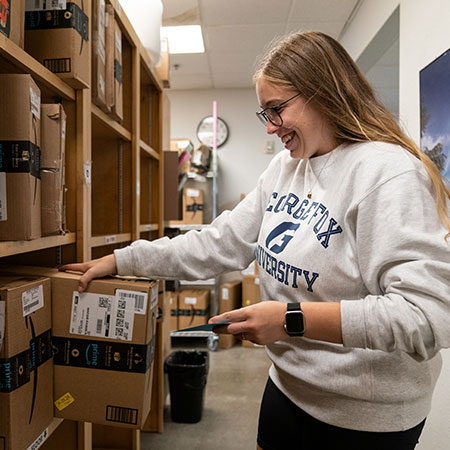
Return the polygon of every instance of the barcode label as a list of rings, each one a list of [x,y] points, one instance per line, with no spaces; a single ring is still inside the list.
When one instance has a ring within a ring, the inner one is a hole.
[[[6,173],[4,172],[0,172],[0,221],[6,221],[7,219],[7,201],[6,182]]]
[[[30,88],[30,109],[33,115],[38,119],[40,119],[40,113],[41,105],[40,107],[41,102],[39,93]]]
[[[22,293],[22,301],[23,315],[24,317],[38,310],[44,306],[43,285],[39,285]]]
[[[49,70],[54,73],[70,73],[71,71],[71,58],[55,58],[53,59],[44,59],[43,62],[44,66]]]
[[[28,11],[51,10],[67,10],[67,0],[26,0],[25,7],[27,12]]]
[[[97,334],[100,334],[102,332],[103,324],[103,320],[99,319],[97,321]]]
[[[133,291],[122,290],[118,289],[116,292],[116,296],[120,299],[129,299],[134,301],[134,312],[137,314],[146,314],[148,297],[148,294],[143,292]]]
[[[107,405],[106,412],[106,420],[109,421],[136,425],[138,417],[138,410],[136,409],[127,408],[115,406],[111,406]]]

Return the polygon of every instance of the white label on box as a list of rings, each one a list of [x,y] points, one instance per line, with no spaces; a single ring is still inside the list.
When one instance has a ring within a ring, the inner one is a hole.
[[[106,54],[105,43],[101,41],[100,40],[98,47],[97,46],[98,52],[98,53],[101,59],[104,64],[106,63]],[[101,78],[101,75],[100,76]]]
[[[24,317],[36,311],[44,306],[43,285],[39,285],[26,291],[22,293],[22,301],[23,315]]]
[[[260,284],[260,280],[259,277],[255,277],[254,283],[256,284],[254,285],[259,285]]]
[[[5,330],[5,324],[6,320],[5,315],[5,306],[6,302],[4,301],[0,301],[0,352],[1,352],[3,340],[4,340]]]
[[[193,164],[200,165],[201,163],[202,157],[202,153],[199,151],[195,151],[194,154],[192,161]]]
[[[47,10],[67,10],[67,0],[27,0],[25,5],[26,11]]]
[[[6,221],[7,219],[7,201],[6,182],[6,173],[4,172],[0,172],[0,221]]]
[[[189,197],[199,197],[200,195],[200,191],[196,189],[188,189],[190,188],[186,189],[186,195]]]
[[[133,327],[134,323],[134,300],[125,298],[118,299],[118,297],[105,294],[85,293],[80,293],[74,290],[73,294],[71,320],[69,333],[74,334],[123,340],[132,340]]]
[[[64,142],[66,138],[66,121],[63,117],[62,119],[61,128],[61,138]]]
[[[229,298],[229,289],[227,288],[222,288],[222,300],[228,300]]]
[[[134,310],[136,314],[146,314],[148,297],[148,294],[144,292],[133,291],[123,290],[118,289],[116,292],[116,296],[119,299],[128,299],[126,298],[134,299]]]
[[[87,186],[90,186],[91,184],[91,168],[92,166],[91,161],[88,161],[84,163],[84,172],[85,182]]]
[[[99,78],[99,85],[100,91],[101,91],[104,96],[106,92],[105,89],[105,81],[102,75],[100,73]]]
[[[155,308],[158,304],[158,285],[154,285],[151,292],[151,306],[150,304],[151,309]]]
[[[47,427],[38,437],[26,450],[35,450],[39,449],[49,436],[49,431]]]
[[[40,119],[40,97],[39,93],[35,92],[30,86],[30,109],[32,113],[36,118]]]
[[[185,304],[191,305],[195,305],[197,302],[197,298],[195,297],[185,297]]]
[[[121,36],[117,31],[115,34],[115,41],[116,47],[117,49],[120,54],[122,53],[122,45]]]
[[[114,243],[117,241],[117,235],[111,235],[109,236],[105,236],[105,244],[109,244]]]

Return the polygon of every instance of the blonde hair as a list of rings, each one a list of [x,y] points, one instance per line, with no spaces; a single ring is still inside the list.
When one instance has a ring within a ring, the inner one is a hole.
[[[294,89],[301,93],[304,98],[313,100],[315,104],[323,113],[334,132],[336,140],[340,142],[356,142],[379,141],[400,145],[421,161],[430,177],[436,193],[436,209],[441,220],[449,231],[446,237],[450,236],[450,222],[447,209],[447,200],[450,196],[450,191],[436,165],[401,129],[394,117],[378,100],[372,88],[351,57],[339,42],[329,36],[319,32],[299,32],[286,37],[273,46],[261,60],[254,76],[254,82],[262,78],[275,85]]]

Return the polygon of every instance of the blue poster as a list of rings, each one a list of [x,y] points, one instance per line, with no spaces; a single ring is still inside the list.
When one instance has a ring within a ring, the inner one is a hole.
[[[423,69],[420,72],[420,108],[421,148],[435,163],[445,178],[450,181],[450,67],[450,49],[443,54]]]

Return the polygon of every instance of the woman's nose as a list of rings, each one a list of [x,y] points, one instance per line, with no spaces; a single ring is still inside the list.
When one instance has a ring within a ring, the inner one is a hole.
[[[270,120],[268,120],[266,130],[267,134],[272,134],[276,133],[276,132],[279,127],[279,126],[274,125]]]

